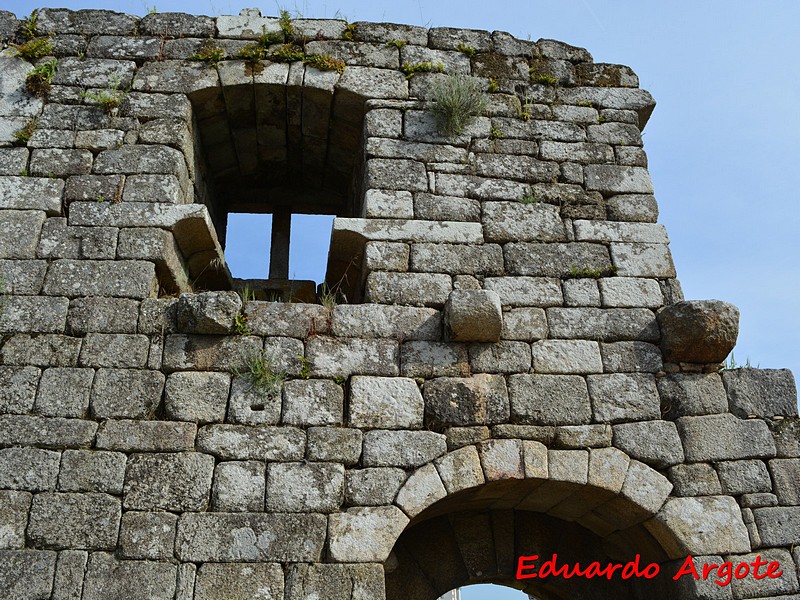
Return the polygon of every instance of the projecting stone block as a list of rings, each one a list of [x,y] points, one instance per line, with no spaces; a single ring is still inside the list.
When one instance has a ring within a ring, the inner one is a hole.
[[[85,549],[89,550],[114,549],[117,543],[119,524],[121,516],[120,500],[105,494],[42,493],[34,496],[27,533],[32,544],[37,547],[61,549]]]
[[[92,391],[91,402],[92,411],[95,417],[100,419],[109,418],[120,418],[143,419],[152,417],[160,402],[165,379],[163,374],[157,371],[129,369],[108,369],[100,368],[96,373]]]
[[[721,363],[734,347],[738,334],[739,310],[731,304],[716,300],[707,301],[684,301],[669,306],[659,313],[658,320],[662,332],[661,345],[665,360],[673,362],[703,363]]]
[[[445,316],[446,328],[449,338],[455,341],[495,342],[499,340],[502,332],[502,313],[500,299],[497,293],[487,290],[457,290],[450,293],[445,308]]]
[[[169,454],[135,454],[129,458],[126,472],[123,499],[126,510],[201,511],[208,506],[214,466],[214,457],[196,452]]]
[[[303,380],[299,379],[286,382],[283,386],[283,406],[282,421],[287,424],[300,426],[315,425],[341,425],[343,421],[344,403],[344,393],[341,386],[328,379],[319,379]]]
[[[266,599],[283,599],[284,581],[283,570],[280,564],[271,563],[267,564],[233,564],[207,563],[200,566],[197,574],[194,599],[199,600],[243,600],[261,598]]]
[[[386,507],[352,508],[346,512],[332,515],[329,521],[329,546],[331,557],[336,562],[383,562],[388,558],[397,539],[410,520],[397,506],[384,506]]]
[[[742,368],[733,370],[727,370],[722,373],[722,380],[726,390],[731,411],[739,417],[757,416],[762,417],[794,417],[798,416],[797,401],[797,390],[792,372],[787,369],[757,369]]]
[[[163,512],[142,512],[128,511],[122,516],[119,545],[121,558],[129,559],[169,560],[173,558],[173,553],[177,516],[171,513]]]
[[[558,425],[589,423],[593,414],[585,381],[582,377],[574,375],[512,375],[509,379],[509,389],[511,416],[512,421],[523,424]]]
[[[212,372],[178,372],[167,376],[165,387],[165,410],[168,418],[172,420],[188,421],[200,423],[220,422],[224,421],[227,407],[231,378],[229,374]]]
[[[104,600],[110,597],[123,598],[130,600],[170,600],[175,596],[177,566],[165,562],[118,560],[110,553],[97,552],[90,555],[86,573],[82,600]]]
[[[49,598],[53,587],[53,580],[55,569],[57,552],[48,551],[28,550],[0,550],[0,596],[16,600],[40,600],[44,598]]]
[[[669,421],[657,420],[622,424],[613,426],[614,446],[624,451],[632,457],[659,469],[683,462],[684,458],[683,448],[675,424]]]
[[[235,292],[205,292],[198,294],[184,294],[179,298],[177,308],[177,319],[179,330],[184,333],[201,334],[227,334],[233,330],[235,317],[242,308],[242,302],[240,296]]]
[[[362,462],[365,467],[395,466],[405,468],[417,467],[433,460],[444,454],[447,450],[445,436],[437,433],[426,431],[405,431],[374,430],[364,433],[364,445]]]
[[[425,401],[425,413],[428,423],[437,427],[491,424],[506,421],[509,416],[509,402],[505,379],[500,375],[475,375],[469,378],[457,378],[445,377],[432,379],[425,382],[423,389]]]
[[[203,562],[318,562],[321,558],[327,527],[327,516],[317,514],[211,513],[186,513],[179,518],[175,549],[177,558],[182,561]]]
[[[660,401],[653,376],[649,374],[621,374],[589,375],[587,379],[589,394],[592,399],[593,412],[595,420],[599,422],[614,422],[656,419],[660,418]]]
[[[384,429],[417,429],[422,428],[424,408],[422,396],[414,380],[406,378],[357,377],[352,377],[349,407],[349,424],[354,427]]]
[[[741,420],[730,414],[689,417],[681,417],[676,421],[683,443],[687,461],[692,462],[715,461],[755,458],[767,458],[775,455],[775,446],[774,441],[765,422],[760,420]]]
[[[59,476],[59,490],[71,492],[101,492],[117,495],[122,494],[125,471],[127,458],[125,454],[114,452],[78,450],[65,450],[61,462],[61,468]]]

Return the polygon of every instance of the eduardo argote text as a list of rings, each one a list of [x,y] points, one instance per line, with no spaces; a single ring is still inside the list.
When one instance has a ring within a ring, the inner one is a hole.
[[[579,563],[559,563],[557,554],[553,553],[550,558],[540,561],[540,555],[522,555],[518,559],[516,578],[520,580],[528,579],[565,578],[581,577],[586,579],[601,578],[611,579],[616,576],[624,580],[634,578],[653,579],[661,573],[661,567],[655,563],[641,564],[640,555],[636,555],[634,559],[626,563],[607,563],[591,562],[584,566]],[[753,561],[710,563],[696,563],[694,557],[689,555],[672,576],[673,581],[688,576],[698,580],[712,579],[716,584],[723,587],[729,585],[733,579],[742,579],[750,577],[756,580],[779,578],[783,573],[778,561],[765,561],[758,554]]]

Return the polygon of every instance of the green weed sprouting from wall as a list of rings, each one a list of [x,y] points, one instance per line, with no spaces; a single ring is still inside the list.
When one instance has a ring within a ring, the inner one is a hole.
[[[483,89],[484,85],[481,81],[465,75],[453,75],[435,83],[433,87],[433,95],[434,103],[431,108],[436,118],[440,132],[447,136],[460,135],[472,119],[482,113],[488,105],[488,101]]]

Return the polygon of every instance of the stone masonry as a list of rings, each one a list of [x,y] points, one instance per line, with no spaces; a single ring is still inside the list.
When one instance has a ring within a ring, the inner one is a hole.
[[[432,600],[454,587],[487,581],[524,589],[538,598],[800,598],[800,425],[794,379],[788,370],[719,369],[736,340],[739,310],[721,301],[684,302],[657,207],[640,135],[656,103],[627,66],[594,63],[588,51],[551,40],[521,41],[506,33],[374,23],[265,17],[255,10],[215,18],[169,13],[136,17],[107,11],[44,9],[26,19],[0,10],[0,515],[0,598],[18,600]],[[300,283],[232,281],[224,259],[225,225],[229,212],[335,214],[325,294],[303,286],[306,302],[279,302],[245,291],[273,286],[289,301]],[[635,554],[673,574],[689,553],[702,562],[773,560],[781,565],[781,577],[735,579],[728,587],[690,577],[602,581],[515,579],[518,556],[557,553],[566,562],[629,561]],[[441,85],[460,75],[480,83],[488,105],[461,133],[444,136],[432,108]]]

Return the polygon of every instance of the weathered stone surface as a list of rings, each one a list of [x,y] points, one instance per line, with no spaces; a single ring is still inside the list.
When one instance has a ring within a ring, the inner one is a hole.
[[[160,402],[165,379],[162,373],[154,371],[131,369],[110,369],[100,368],[96,373],[92,390],[91,406],[94,416],[101,419],[106,418],[124,418],[139,419],[152,417]]]
[[[369,274],[367,280],[366,295],[369,302],[385,304],[393,304],[440,307],[445,303],[452,288],[451,275],[422,273],[395,273],[375,272]]]
[[[8,367],[0,366],[0,412],[11,414],[25,414],[32,410],[41,371],[34,367]]]
[[[615,422],[648,419],[657,419],[660,415],[660,405],[654,377],[648,374],[612,374],[610,375],[591,375],[587,377],[589,393],[592,399],[593,412],[595,420],[602,422]]]
[[[178,330],[184,333],[201,334],[226,334],[232,332],[234,327],[234,319],[243,306],[240,296],[235,292],[206,292],[198,294],[183,294],[178,301],[177,310]]]
[[[97,432],[96,447],[102,449],[130,452],[177,452],[193,449],[198,426],[193,423],[189,423],[165,421],[150,421],[114,420],[108,419],[103,422]]]
[[[203,562],[316,562],[320,560],[326,536],[327,519],[324,515],[304,514],[201,513],[185,513],[179,518],[175,549],[177,558],[182,561]]]
[[[102,451],[74,450],[65,450],[62,457],[58,485],[59,491],[76,492],[100,492],[117,495],[122,494],[127,457],[123,453]]]
[[[506,339],[522,341],[535,341],[546,337],[547,331],[546,312],[540,308],[517,308],[503,313],[503,327],[502,338]]]
[[[256,461],[231,461],[218,463],[214,472],[214,479],[212,495],[212,509],[217,512],[260,512],[264,507],[265,482],[266,478],[265,465]]]
[[[763,417],[796,417],[798,413],[797,404],[797,391],[792,372],[787,369],[755,369],[742,368],[733,370],[727,370],[722,373],[722,381],[725,387],[731,412],[740,417],[758,416]]]
[[[50,263],[43,287],[43,294],[69,297],[86,296],[125,297],[140,299],[154,295],[157,288],[157,282],[153,263],[141,261],[96,261],[63,259]]]
[[[599,287],[596,279],[590,278],[579,278],[577,279],[566,279],[561,282],[564,298],[564,306],[571,307],[601,307]]]
[[[31,259],[36,257],[36,247],[40,232],[45,219],[45,213],[41,211],[25,210],[3,210],[0,214],[0,225],[5,233],[0,242],[0,258],[19,259]]]
[[[561,277],[570,274],[572,268],[589,268],[603,271],[612,264],[606,247],[600,244],[583,242],[539,244],[520,242],[512,242],[504,245],[504,251],[507,271],[513,275],[528,275],[540,277]]]
[[[53,580],[57,553],[51,551],[21,550],[0,550],[0,594],[9,599],[22,600],[40,600],[44,598],[49,598],[53,587]]]
[[[495,344],[483,343],[469,345],[470,368],[472,372],[481,373],[509,373],[528,372],[531,364],[531,354],[530,347],[527,343],[511,341],[501,341]]]
[[[422,396],[414,380],[405,378],[362,377],[358,376],[352,378],[349,402],[349,424],[354,427],[384,429],[417,429],[422,428],[424,408]]]
[[[761,551],[741,556],[727,556],[726,560],[753,564],[759,556],[763,564],[769,562],[777,562],[782,568],[782,575],[776,578],[770,577],[761,578],[765,567],[760,568],[758,577],[751,576],[740,579],[734,577],[731,582],[734,598],[764,598],[769,597],[786,599],[800,592],[797,572],[791,568],[792,562],[792,557],[789,551],[782,549],[765,549]]]
[[[7,365],[31,365],[43,367],[52,366],[76,366],[81,345],[81,339],[55,334],[13,334],[5,343],[0,351],[3,361]]]
[[[170,374],[166,379],[164,399],[165,410],[169,419],[201,423],[222,422],[225,417],[231,378],[229,374],[210,372],[179,372]]]
[[[795,544],[800,534],[800,507],[767,507],[753,510],[754,518],[763,546],[785,546]]]
[[[496,342],[500,339],[502,328],[502,315],[500,299],[498,293],[488,290],[455,290],[449,294],[445,309],[445,317],[446,331],[449,338],[454,341]]]
[[[800,459],[774,459],[769,461],[769,468],[774,484],[774,490],[782,505],[800,505],[800,489],[797,484],[800,479]]]
[[[738,506],[732,498],[723,496],[709,496],[694,498],[670,498],[652,520],[645,522],[645,527],[661,544],[671,558],[685,558],[686,554],[700,555],[717,553],[722,554],[750,551],[750,541]]]
[[[469,245],[465,244],[433,244],[421,243],[411,245],[410,262],[410,270],[420,272],[447,273],[452,275],[461,274],[484,275],[500,275],[503,271],[503,255],[501,247],[496,244]]]
[[[683,448],[674,422],[654,420],[641,422],[617,424],[613,428],[613,437],[614,446],[624,451],[632,457],[656,468],[661,469],[683,462],[684,458]]]
[[[176,566],[164,562],[119,560],[109,553],[97,552],[90,555],[82,597],[85,600],[101,600],[111,597],[135,600],[169,600],[174,597],[176,584]]]
[[[250,369],[250,362],[261,355],[262,347],[262,339],[252,336],[204,336],[182,335],[167,335],[164,347],[163,367],[166,372],[193,370],[201,371],[206,370],[215,370],[233,372],[237,370],[248,373]]]
[[[45,211],[48,216],[55,216],[60,214],[64,184],[62,180],[56,179],[31,177],[12,176],[8,177],[0,177],[0,208],[5,209]],[[21,168],[13,174],[17,176],[20,172]]]
[[[248,598],[278,599],[283,598],[284,579],[282,565],[273,563],[265,564],[233,564],[205,563],[199,568],[195,586],[195,599],[200,600],[228,600]]]
[[[0,259],[0,276],[5,280],[4,289],[5,294],[28,295],[33,295],[38,294],[41,289],[44,280],[46,269],[46,262],[37,260],[10,260]]]
[[[400,489],[395,502],[407,515],[412,518],[437,501],[445,497],[447,493],[435,466],[430,463],[413,472]]]
[[[209,425],[200,429],[197,440],[197,450],[206,452],[224,460],[244,460],[283,461],[302,460],[305,454],[306,438],[304,431],[290,427],[251,427],[235,425]]]
[[[167,560],[173,558],[173,552],[177,519],[176,515],[164,512],[141,512],[129,511],[124,514],[121,521],[119,547],[121,557],[127,559]]]
[[[121,516],[120,500],[105,494],[97,494],[51,493],[36,494],[32,504],[27,535],[33,545],[41,548],[97,550],[102,549],[114,549],[117,543],[119,524]]]
[[[737,496],[747,493],[772,492],[772,484],[766,464],[759,460],[741,460],[737,461],[724,461],[716,464],[722,486],[723,492],[732,496]]]
[[[632,194],[623,194],[621,195],[614,195],[606,200],[606,206],[608,218],[612,220],[638,222],[655,223],[658,217],[658,207],[654,196],[650,195]]]
[[[27,492],[0,490],[0,564],[2,564],[2,549],[22,549],[25,545],[25,532],[28,521],[28,515],[33,495]]]
[[[110,368],[131,369],[142,368],[146,366],[150,344],[146,336],[138,334],[116,334],[88,333],[83,341],[80,357],[80,365],[85,367],[100,368]]]
[[[5,448],[0,451],[0,488],[38,492],[55,489],[61,456],[59,452],[33,448]]]
[[[93,298],[76,298],[69,303],[68,326],[74,335],[85,335],[90,332],[105,333],[136,333],[139,308],[139,303],[134,300],[97,297]]]
[[[72,175],[88,174],[91,170],[93,156],[88,150],[53,148],[45,148],[32,151],[30,166],[30,173],[35,176],[59,177],[63,178]]]
[[[436,468],[448,494],[452,494],[465,489],[479,486],[485,482],[484,472],[479,454],[475,446],[469,445],[449,453],[435,461]]]
[[[624,342],[600,343],[600,349],[604,372],[639,372],[656,373],[662,370],[663,364],[660,350],[657,346],[645,342],[628,341]]]
[[[705,463],[681,464],[669,468],[669,478],[674,487],[674,496],[709,496],[722,494],[722,489],[717,473],[711,465]]]
[[[511,418],[513,422],[524,424],[547,425],[561,425],[581,423],[589,423],[593,414],[585,381],[582,377],[573,375],[512,375],[509,379],[509,390]]]
[[[33,446],[56,449],[89,447],[93,440],[98,425],[94,422],[77,419],[47,418],[23,415],[0,415],[0,446]]]
[[[309,340],[306,350],[306,357],[312,366],[311,371],[313,376],[328,377],[359,375],[397,376],[399,371],[398,362],[398,345],[396,341],[377,339],[369,340],[353,338],[347,339],[338,339],[323,337],[315,337]]]
[[[676,277],[676,272],[668,245],[664,244],[634,243],[613,242],[609,246],[613,264],[617,269],[617,275],[621,277],[652,278],[663,279]]]
[[[362,463],[366,467],[395,466],[405,468],[417,467],[433,460],[447,452],[445,435],[424,431],[405,431],[373,430],[365,433]]]
[[[486,202],[483,207],[482,219],[486,241],[503,242],[523,242],[527,241],[544,242],[563,241],[565,237],[563,224],[559,215],[559,207],[543,203],[525,204],[518,202]]]
[[[149,510],[194,511],[205,510],[208,505],[214,466],[213,456],[199,453],[188,452],[171,454],[135,454],[130,457],[126,470],[123,501],[126,510]]]
[[[385,600],[384,570],[381,564],[346,565],[328,564],[294,564],[287,568],[285,600],[302,600],[310,597],[327,598],[331,600]]]
[[[330,313],[328,309],[320,305],[298,304],[286,304],[258,301],[245,303],[244,310],[248,329],[255,335],[284,336],[303,338],[313,331],[322,334],[328,333],[330,327],[329,323]]]
[[[730,414],[678,418],[676,423],[683,442],[686,459],[690,462],[713,461],[771,457],[775,455],[775,443],[765,423],[759,420],[741,420]]]
[[[405,342],[401,347],[400,360],[402,367],[401,375],[408,377],[417,377],[428,378],[440,376],[467,376],[469,372],[468,351],[464,344],[417,341]]]
[[[407,340],[440,340],[442,319],[440,311],[430,308],[420,308],[396,306],[362,304],[363,305],[337,305],[333,310],[332,333],[338,337],[368,337],[391,338]]]
[[[329,547],[331,558],[338,562],[384,562],[388,557],[397,539],[410,520],[396,505],[366,508],[352,508],[343,513],[333,514],[329,519]]]
[[[373,468],[358,469],[347,472],[345,482],[345,499],[348,505],[365,506],[378,506],[391,504],[407,476],[406,472],[402,469],[390,467],[377,467]]]
[[[485,289],[497,292],[503,305],[520,306],[537,306],[542,307],[562,305],[563,298],[558,280],[550,278],[520,277],[504,277],[502,278],[485,278],[484,283]]]
[[[270,389],[256,385],[249,376],[238,375],[233,377],[230,387],[230,396],[228,404],[227,422],[254,425],[277,425],[281,418],[282,398],[281,389]]]
[[[282,421],[287,424],[300,426],[315,425],[341,425],[343,421],[344,401],[344,394],[341,386],[330,380],[324,379],[313,379],[309,380],[294,380],[286,382],[283,387],[283,404]]]
[[[525,464],[523,458],[523,446],[521,441],[517,440],[492,439],[481,443],[478,448],[482,468],[487,481],[493,481],[507,479],[523,479],[525,475]]]
[[[59,553],[56,568],[54,583],[54,592],[51,600],[77,600],[80,596],[82,592],[84,581],[84,577],[88,560],[88,551],[68,550]]]
[[[662,410],[666,416],[673,417],[713,414],[727,412],[727,402],[723,385],[719,375],[715,373],[709,374],[674,373],[657,380],[658,389],[661,396]]]
[[[344,498],[344,469],[342,465],[331,463],[274,463],[267,466],[266,506],[269,511],[278,512],[333,512],[339,510]]]
[[[447,437],[447,442],[448,450],[453,451],[463,447],[479,443],[491,437],[492,433],[487,425],[479,426],[459,427],[449,427],[443,431]],[[503,437],[498,433],[498,437]],[[514,437],[513,435],[506,437]]]
[[[606,342],[623,341],[639,341],[654,342],[660,339],[658,325],[652,311],[641,308],[634,309],[558,308],[548,308],[547,314],[551,337],[571,339],[599,339]]]
[[[64,298],[57,298],[22,296],[9,296],[3,298],[0,314],[0,332],[5,333],[63,333],[65,329],[68,300]]]
[[[657,281],[648,279],[622,277],[600,278],[599,283],[603,307],[624,307],[628,308],[635,307],[658,308],[664,304],[663,295]]]
[[[423,389],[425,401],[425,414],[428,424],[436,427],[490,424],[506,421],[509,416],[509,399],[504,378],[499,375],[475,375],[469,378],[457,378],[445,377],[432,379],[425,382]]]
[[[533,370],[537,373],[562,374],[576,374],[599,373],[603,371],[603,367],[598,343],[584,340],[542,340],[532,344],[532,360]]]
[[[669,306],[659,313],[658,320],[662,332],[661,345],[665,360],[673,362],[706,363],[721,363],[734,347],[738,334],[739,310],[731,304],[715,300],[707,301],[690,301],[680,302]]]

